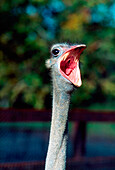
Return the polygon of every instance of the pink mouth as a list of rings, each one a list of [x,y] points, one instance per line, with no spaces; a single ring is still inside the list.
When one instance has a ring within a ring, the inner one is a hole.
[[[74,70],[76,66],[76,63],[74,61],[74,56],[70,56],[65,60],[67,61],[64,61],[62,60],[60,67],[63,72],[68,76],[71,74],[72,70]]]
[[[82,83],[81,78],[81,76],[79,66],[79,61],[80,55],[82,52],[86,47],[86,45],[75,45],[77,46],[73,46],[68,50],[64,53],[59,61],[60,65],[60,71],[62,75],[62,76],[66,78],[76,86],[80,87]]]

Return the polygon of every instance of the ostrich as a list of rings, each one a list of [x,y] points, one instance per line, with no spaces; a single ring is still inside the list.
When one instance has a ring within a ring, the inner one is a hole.
[[[53,102],[52,117],[50,135],[48,150],[46,159],[45,170],[65,170],[66,166],[66,152],[67,142],[68,134],[67,136],[68,126],[68,112],[71,94],[74,88],[74,86],[80,87],[82,83],[81,78],[79,66],[79,61],[80,55],[82,52],[86,47],[87,46],[83,44],[77,45],[71,45],[64,43],[60,44],[56,44],[52,46],[51,51],[51,58],[46,61],[46,66],[47,68],[51,68],[53,87]]]

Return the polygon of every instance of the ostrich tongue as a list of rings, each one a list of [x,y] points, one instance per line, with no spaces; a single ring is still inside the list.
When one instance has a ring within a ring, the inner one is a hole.
[[[64,77],[74,84],[76,86],[80,87],[82,83],[81,79],[81,75],[79,65],[79,61],[80,55],[86,47],[86,45],[82,44],[80,45],[71,46],[71,48],[70,48],[64,52],[64,53],[61,57],[59,61],[60,65],[60,71],[63,77]]]

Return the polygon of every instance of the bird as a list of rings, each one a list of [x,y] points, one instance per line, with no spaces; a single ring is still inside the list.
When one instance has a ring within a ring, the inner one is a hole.
[[[66,166],[66,153],[67,149],[68,131],[68,114],[70,99],[72,93],[75,88],[75,87],[79,87],[82,85],[81,76],[79,65],[80,56],[86,47],[86,45],[84,44],[75,44],[61,43],[60,43],[52,45],[50,53],[51,53],[51,57],[50,58],[46,60],[46,67],[50,69],[51,69],[51,73],[53,90],[52,114],[51,123],[50,133],[48,149],[46,159],[45,166],[45,170],[65,170]]]

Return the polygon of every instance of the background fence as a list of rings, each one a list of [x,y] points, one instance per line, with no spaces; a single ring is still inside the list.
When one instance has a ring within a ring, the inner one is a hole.
[[[43,110],[42,111],[30,109],[29,110],[25,109],[0,109],[0,134],[1,138],[0,143],[0,169],[33,169],[44,169],[44,164],[45,156],[47,151],[49,131],[50,124],[51,118],[51,111]],[[109,122],[107,123],[115,122],[115,111],[97,111],[80,109],[76,109],[69,112],[69,121],[72,122],[69,126],[70,131],[68,145],[68,152],[67,169],[74,169],[78,168],[85,169],[105,169],[103,168],[114,169],[115,167],[115,148],[111,154],[105,154],[106,156],[97,155],[93,157],[91,155],[87,156],[86,152],[87,146],[86,147],[88,133],[87,132],[87,126],[89,122]],[[106,153],[107,149],[106,147],[105,151]],[[102,140],[102,145],[104,144]],[[111,150],[111,143],[110,148]]]

